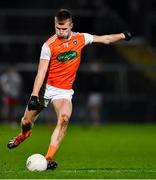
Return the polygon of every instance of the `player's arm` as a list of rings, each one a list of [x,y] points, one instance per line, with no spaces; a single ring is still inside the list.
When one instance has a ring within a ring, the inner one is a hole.
[[[126,32],[116,34],[104,35],[99,36],[95,35],[93,37],[93,43],[101,43],[108,44],[120,41],[121,40],[127,40],[127,41],[131,39],[132,37],[131,33],[127,31],[124,31]]]
[[[28,103],[28,108],[29,112],[31,110],[38,110],[39,106],[38,95],[39,97],[39,92],[44,82],[45,77],[46,75],[50,60],[51,56],[51,52],[47,44],[45,42],[42,47],[41,53],[40,56],[40,60],[38,68],[38,71],[35,79],[32,93],[30,99]]]
[[[48,68],[49,62],[49,60],[44,59],[40,59],[40,62],[38,67],[38,71],[35,79],[32,93],[30,99],[28,103],[28,108],[29,112],[31,110],[38,110],[39,108],[39,102],[38,98],[39,92],[41,88],[41,87],[43,84],[46,73]]]
[[[40,64],[39,62],[38,70],[35,80],[32,93],[32,96],[38,96],[40,90],[42,85],[43,85],[44,80],[48,67],[50,61],[45,59],[40,59]]]

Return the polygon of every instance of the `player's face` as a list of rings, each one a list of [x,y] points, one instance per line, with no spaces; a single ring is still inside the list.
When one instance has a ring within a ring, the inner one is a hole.
[[[73,26],[73,22],[72,24],[71,20],[67,20],[63,22],[58,22],[60,21],[55,20],[55,31],[58,37],[58,38],[63,39],[67,39],[71,34],[71,30]]]

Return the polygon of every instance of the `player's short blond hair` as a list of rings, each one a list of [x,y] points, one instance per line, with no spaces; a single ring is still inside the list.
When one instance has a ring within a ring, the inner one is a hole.
[[[70,20],[72,23],[72,16],[71,12],[67,9],[60,9],[57,13],[55,17],[55,21],[62,22],[67,21],[65,20]]]

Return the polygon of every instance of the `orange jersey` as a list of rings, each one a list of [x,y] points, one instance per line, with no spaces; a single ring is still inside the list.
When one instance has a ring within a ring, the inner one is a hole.
[[[72,89],[72,86],[76,76],[76,73],[78,69],[80,62],[81,56],[81,52],[83,48],[86,44],[91,43],[93,40],[93,36],[85,33],[76,33],[72,32],[72,34],[70,38],[66,40],[62,40],[58,38],[57,39],[57,35],[55,35],[48,39],[45,43],[48,48],[49,58],[46,56],[46,52],[44,57],[43,53],[41,52],[41,58],[46,59],[46,57],[50,60],[48,70],[46,74],[46,75],[44,83],[49,84],[49,85],[63,89]]]

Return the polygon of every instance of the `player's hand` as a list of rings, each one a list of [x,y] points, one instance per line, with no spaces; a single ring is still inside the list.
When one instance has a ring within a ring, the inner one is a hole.
[[[28,102],[28,108],[29,112],[31,110],[38,110],[39,108],[39,104],[38,97],[36,96],[31,96]]]
[[[123,33],[125,36],[125,40],[128,41],[131,39],[132,39],[132,34],[128,31],[124,31]]]

